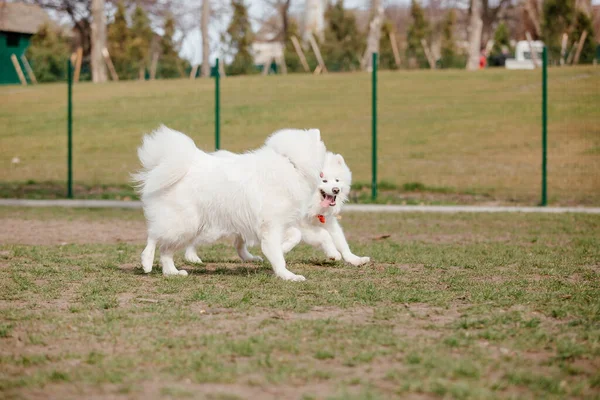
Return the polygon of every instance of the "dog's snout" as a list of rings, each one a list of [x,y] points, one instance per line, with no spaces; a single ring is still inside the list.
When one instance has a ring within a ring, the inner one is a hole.
[[[334,187],[332,190],[333,193],[337,195],[340,191],[340,189],[338,187]]]

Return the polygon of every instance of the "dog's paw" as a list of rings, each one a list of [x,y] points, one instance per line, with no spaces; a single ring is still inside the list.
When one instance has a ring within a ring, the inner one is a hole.
[[[196,250],[192,250],[188,249],[185,254],[185,257],[184,257],[187,262],[196,264],[200,264],[203,262],[202,261],[195,251]]]
[[[149,273],[152,271],[152,264],[146,265],[148,264],[142,264],[142,266],[144,273],[148,274]]]
[[[338,251],[334,252],[336,253],[331,253],[327,254],[327,256],[329,260],[338,261],[342,259],[342,256],[340,252]]]
[[[247,257],[242,258],[242,261],[247,262],[263,262],[263,258],[259,256],[250,255]]]
[[[362,265],[370,262],[370,257],[360,257],[352,255],[354,256],[346,258],[346,261],[353,265],[354,266],[360,266]]]
[[[279,276],[280,278],[284,280],[289,281],[301,282],[306,280],[306,278],[305,277],[301,275],[297,275],[289,271],[287,271],[288,273],[280,275]]]
[[[153,258],[151,258],[143,254],[142,255],[141,260],[142,266],[144,273],[149,273],[152,271],[153,267]]]
[[[190,263],[199,264],[203,263],[202,262],[202,261],[198,255],[194,254],[195,255],[187,255],[185,256],[185,260]]]
[[[306,278],[304,276],[300,275],[298,275],[294,274],[293,278],[289,279],[288,280],[296,282],[301,282],[306,281]]]
[[[172,271],[163,271],[163,275],[166,276],[188,276],[188,272],[184,270],[174,270]]]

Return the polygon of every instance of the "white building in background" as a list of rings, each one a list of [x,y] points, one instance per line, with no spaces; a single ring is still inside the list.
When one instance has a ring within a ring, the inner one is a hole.
[[[535,67],[531,52],[531,46],[536,54],[539,65],[541,65],[542,59],[542,55],[544,44],[542,41],[532,41],[530,46],[528,41],[524,40],[525,41],[518,41],[515,48],[515,59],[506,59],[505,66],[508,69],[534,69]]]
[[[324,2],[326,0],[306,0],[305,5],[305,11],[303,23],[303,33],[302,37],[304,41],[308,41],[308,37],[311,33],[318,38],[323,39],[324,27],[324,9],[325,11]]]

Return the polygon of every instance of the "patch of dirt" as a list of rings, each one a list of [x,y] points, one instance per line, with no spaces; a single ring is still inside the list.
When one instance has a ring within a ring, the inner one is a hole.
[[[0,244],[53,245],[99,243],[103,244],[122,243],[144,243],[146,239],[146,227],[144,221],[124,221],[111,219],[110,221],[76,221],[54,220],[44,221],[17,219],[2,219],[2,230],[0,230]]]

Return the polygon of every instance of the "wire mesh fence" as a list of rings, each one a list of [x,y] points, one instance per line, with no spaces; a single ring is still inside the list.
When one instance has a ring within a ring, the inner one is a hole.
[[[446,204],[453,203],[538,203],[540,199],[541,173],[541,70],[517,71],[490,69],[471,73],[458,70],[428,71],[380,71],[378,86],[378,202]],[[177,79],[167,80],[114,82],[98,85],[82,82],[73,86],[73,173],[75,197],[132,199],[136,196],[129,184],[129,174],[139,167],[136,154],[142,135],[163,124],[188,134],[202,150],[212,151],[215,147],[215,79]],[[320,128],[328,149],[343,155],[354,173],[353,201],[371,201],[371,75],[363,72],[350,73],[300,74],[234,77],[222,77],[220,84],[220,148],[240,152],[259,147],[270,133],[281,128]],[[2,86],[0,152],[6,166],[0,173],[1,197],[64,197],[66,193],[67,161],[67,86],[63,83],[22,87]],[[549,110],[548,191],[550,204],[596,204],[599,192],[600,142],[600,71],[595,66],[562,68],[554,67],[549,69]]]

